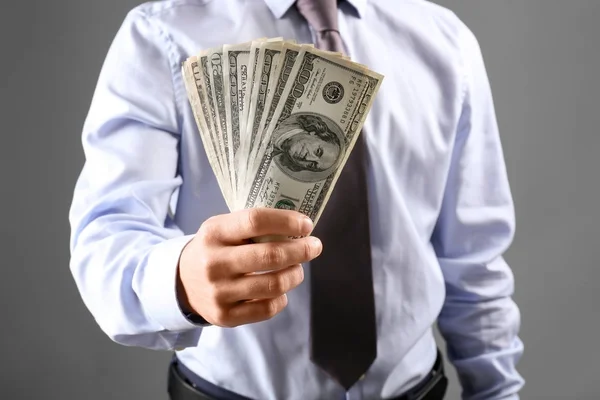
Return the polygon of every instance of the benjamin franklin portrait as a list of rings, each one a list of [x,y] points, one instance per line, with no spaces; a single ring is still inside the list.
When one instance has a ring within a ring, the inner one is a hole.
[[[273,133],[273,157],[278,166],[289,176],[302,181],[316,181],[322,179],[335,170],[343,156],[342,133],[331,121],[327,123],[324,117],[312,114],[293,114],[279,125]]]

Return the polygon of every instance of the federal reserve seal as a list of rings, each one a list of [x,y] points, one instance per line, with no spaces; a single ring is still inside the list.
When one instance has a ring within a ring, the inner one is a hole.
[[[344,88],[339,82],[333,81],[326,84],[323,90],[323,97],[326,102],[331,104],[335,104],[341,101],[344,95]]]
[[[288,199],[282,199],[277,202],[274,207],[276,209],[295,210],[296,208],[295,204],[290,200]]]

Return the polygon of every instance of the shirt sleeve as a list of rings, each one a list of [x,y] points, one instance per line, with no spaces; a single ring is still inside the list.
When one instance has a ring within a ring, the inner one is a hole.
[[[439,329],[446,342],[449,360],[456,369],[463,389],[462,398],[468,400],[517,399],[524,381],[515,368],[522,354],[523,344],[518,335],[520,324],[520,312],[512,297],[514,289],[514,275],[502,256],[513,240],[515,227],[513,203],[507,176],[490,87],[479,45],[472,33],[468,29],[463,42],[464,75],[465,79],[463,103],[441,212],[432,239],[446,283],[446,299],[438,320]]]
[[[183,233],[174,223],[171,205],[182,180],[178,170],[180,130],[175,90],[181,90],[181,83],[174,80],[180,67],[172,60],[168,41],[144,14],[135,10],[128,14],[113,41],[103,64],[82,134],[85,163],[75,187],[69,217],[71,228],[70,250],[71,254],[70,268],[82,299],[100,327],[112,340],[125,345],[167,350],[196,345],[202,328],[182,314],[177,300],[176,281],[178,262],[182,250],[192,237]]]

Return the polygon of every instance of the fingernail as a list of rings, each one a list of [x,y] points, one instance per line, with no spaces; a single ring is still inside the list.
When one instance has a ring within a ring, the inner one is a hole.
[[[321,253],[322,249],[322,242],[316,237],[311,237],[311,246],[314,248],[318,255]]]
[[[305,235],[310,233],[311,232],[313,228],[313,224],[312,220],[308,217],[304,217],[303,219],[302,226],[302,231],[303,231]]]

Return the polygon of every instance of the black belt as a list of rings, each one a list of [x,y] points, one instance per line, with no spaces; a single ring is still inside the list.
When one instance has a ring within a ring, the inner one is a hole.
[[[171,400],[251,400],[251,399],[217,386],[205,380],[194,374],[182,364],[178,362],[176,357],[174,357],[169,367],[168,386],[168,391]],[[417,385],[406,393],[390,400],[442,400],[447,390],[448,381],[444,373],[443,359],[439,351],[433,368],[423,380]]]

